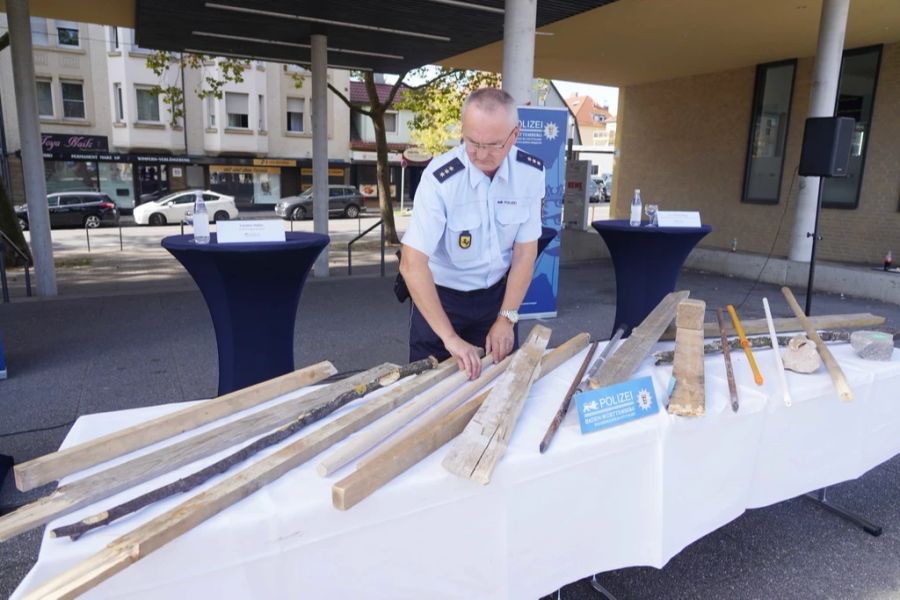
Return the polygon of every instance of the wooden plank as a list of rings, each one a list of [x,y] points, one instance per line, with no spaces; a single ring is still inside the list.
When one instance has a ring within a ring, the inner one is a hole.
[[[516,353],[507,369],[491,390],[486,400],[449,452],[442,463],[445,469],[460,477],[472,479],[482,484],[489,483],[492,472],[504,453],[521,410],[532,384],[539,372],[539,365],[551,333],[550,329],[540,325],[535,325],[524,344]]]
[[[689,297],[689,291],[681,291],[667,294],[639,326],[635,328],[610,359],[602,365],[595,376],[590,381],[590,388],[596,389],[625,381],[632,375],[646,357],[675,316],[678,304]]]
[[[787,379],[779,347],[777,333],[773,321],[769,305],[767,298],[763,297],[762,301],[764,308],[765,317],[767,321],[769,329],[770,340],[776,366],[776,370],[778,373],[783,395],[783,399],[786,406],[790,407],[792,402]]]
[[[325,386],[306,395],[286,401],[135,458],[60,487],[51,493],[0,518],[0,542],[85,506],[212,454],[281,426],[295,419],[302,413],[317,407],[331,399],[396,369],[397,365],[387,363]]]
[[[702,330],[706,304],[703,300],[687,299],[678,304],[676,319],[677,326],[675,355],[673,365],[673,376],[676,382],[674,390],[669,402],[668,410],[670,414],[688,417],[702,416],[705,412],[705,385],[703,344],[704,340]]]
[[[828,370],[841,399],[847,401],[853,401],[853,392],[842,370],[826,345],[817,332],[816,327],[812,322],[812,318],[806,316],[797,302],[791,290],[786,286],[782,288],[782,292],[795,315],[805,330],[809,339],[813,340]]]
[[[392,434],[413,420],[467,381],[467,372],[456,372],[427,390],[421,387],[419,396],[404,404],[354,436],[322,460],[317,466],[317,471],[320,476],[330,475],[372,449]],[[482,357],[482,369],[491,364],[492,356]],[[380,413],[385,416],[386,411]]]
[[[345,438],[364,424],[357,419],[346,419],[353,414],[348,413],[225,479],[125,535],[119,537],[98,553],[43,584],[24,597],[29,600],[48,599],[70,599],[84,593],[230,506],[236,503]]]
[[[16,485],[19,490],[26,491],[59,479],[65,476],[112,459],[262,403],[319,381],[336,373],[334,366],[327,360],[284,375],[181,410],[101,437],[97,439],[27,461],[14,467]]]
[[[858,329],[882,325],[886,318],[869,313],[851,313],[806,317],[816,330],[831,329]],[[746,335],[768,334],[768,326],[765,319],[753,319],[741,321]],[[776,318],[774,323],[777,330],[783,333],[804,330],[803,326],[797,318]],[[704,338],[716,337],[720,335],[718,324],[714,322],[704,323]],[[660,339],[670,341],[675,339],[675,327],[669,327],[663,334]],[[738,332],[730,325],[726,325],[726,335],[735,336]]]
[[[489,391],[485,391],[448,414],[424,420],[409,428],[404,434],[382,448],[367,461],[365,465],[335,484],[332,489],[333,506],[341,510],[347,510],[358,503],[460,434],[488,396]],[[539,377],[549,373],[584,349],[589,342],[591,336],[582,332],[547,354],[541,360]]]

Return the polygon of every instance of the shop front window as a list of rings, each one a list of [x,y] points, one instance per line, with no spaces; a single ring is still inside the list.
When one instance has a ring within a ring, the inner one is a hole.
[[[130,209],[134,207],[134,191],[132,163],[114,163],[102,162],[98,164],[99,184],[99,190],[114,200],[119,208]]]
[[[98,180],[97,163],[92,161],[66,161],[44,160],[47,194],[70,191],[99,191]]]

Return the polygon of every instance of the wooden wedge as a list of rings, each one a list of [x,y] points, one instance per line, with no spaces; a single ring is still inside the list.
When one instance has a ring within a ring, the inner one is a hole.
[[[21,491],[26,491],[163,440],[317,382],[336,373],[334,366],[329,361],[323,361],[282,376],[188,407],[176,412],[101,437],[97,439],[27,461],[14,467],[16,486]]]
[[[485,391],[447,414],[432,418],[428,418],[404,431],[403,435],[381,448],[367,460],[365,465],[332,486],[332,499],[334,507],[341,510],[349,509],[459,435],[488,396],[489,391]],[[580,333],[544,356],[540,365],[540,376],[546,375],[582,351],[590,341],[588,333]]]

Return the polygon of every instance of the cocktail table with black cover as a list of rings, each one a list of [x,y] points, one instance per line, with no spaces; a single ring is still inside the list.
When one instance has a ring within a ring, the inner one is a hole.
[[[645,318],[666,294],[674,291],[682,267],[687,257],[698,242],[712,230],[711,226],[703,225],[699,228],[665,227],[650,226],[644,223],[640,226],[632,226],[625,220],[592,221],[592,226],[598,231],[609,249],[615,272],[617,297],[614,330],[621,324],[627,325],[626,335]]]
[[[220,395],[290,372],[294,369],[294,328],[299,299],[307,276],[315,260],[330,241],[327,235],[299,232],[286,234],[286,242],[237,243],[219,244],[214,232],[208,245],[196,244],[190,234],[165,237],[160,244],[174,255],[195,280],[209,308],[216,335],[219,365],[218,391]]]

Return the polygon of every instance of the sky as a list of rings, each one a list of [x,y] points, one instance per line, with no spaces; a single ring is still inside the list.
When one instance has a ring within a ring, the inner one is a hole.
[[[613,114],[617,114],[618,88],[558,80],[553,80],[554,83],[564,99],[577,92],[580,95],[589,95],[594,100],[602,104],[608,104],[610,110]]]

